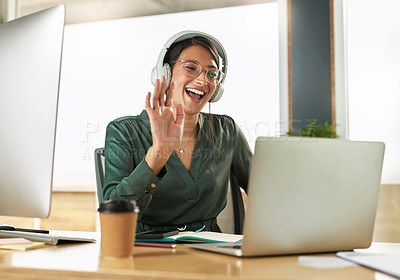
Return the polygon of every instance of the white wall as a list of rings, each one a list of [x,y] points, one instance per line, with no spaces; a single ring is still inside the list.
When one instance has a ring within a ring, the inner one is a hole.
[[[400,0],[383,0],[379,1],[367,0],[352,0],[347,2],[347,44],[348,78],[349,116],[349,138],[353,140],[373,140],[385,142],[386,147],[382,178],[382,184],[400,184],[400,51],[400,18],[398,14],[400,7]]]
[[[59,112],[54,175],[54,188],[67,187],[95,187],[93,152],[95,148],[104,146],[105,130],[108,123],[116,117],[139,114],[144,109],[144,99],[147,92],[153,90],[150,81],[150,73],[156,62],[161,47],[173,34],[186,29],[200,30],[211,34],[220,40],[227,52],[229,60],[229,71],[226,79],[224,97],[210,108],[212,112],[230,115],[239,123],[253,148],[256,136],[265,135],[274,135],[279,133],[279,88],[278,3],[268,3],[255,5],[155,16],[83,24],[69,25],[65,26],[63,59],[61,79]]]

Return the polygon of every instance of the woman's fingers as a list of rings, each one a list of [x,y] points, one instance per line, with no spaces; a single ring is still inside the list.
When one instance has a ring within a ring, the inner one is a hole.
[[[172,100],[175,84],[175,83],[176,82],[172,81],[169,88],[167,93],[165,102],[165,106],[172,106]]]
[[[157,79],[155,85],[153,93],[152,101],[152,105],[153,109],[155,109],[159,107],[159,103],[160,87],[160,81],[161,80]]]
[[[145,103],[145,108],[146,110],[151,109],[150,98],[151,100],[151,92],[148,92],[146,96]]]
[[[166,97],[164,96],[166,91],[166,78],[167,77],[163,76],[160,83],[159,101],[160,107],[161,107],[165,105],[164,99]]]
[[[167,88],[166,81],[167,83],[165,76],[164,76],[160,79],[162,80],[158,79],[157,80],[155,84],[154,90],[152,98],[152,105],[153,109],[158,109],[156,108],[161,107],[166,106],[165,98],[166,86]]]
[[[182,104],[178,104],[176,110],[176,118],[175,123],[179,126],[183,126],[184,118],[184,113],[183,109]]]

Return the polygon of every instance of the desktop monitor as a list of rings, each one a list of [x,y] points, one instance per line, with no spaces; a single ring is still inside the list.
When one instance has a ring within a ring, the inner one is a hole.
[[[0,215],[43,218],[49,216],[51,200],[53,167],[60,73],[63,39],[65,11],[65,7],[61,5],[8,22],[0,24]]]

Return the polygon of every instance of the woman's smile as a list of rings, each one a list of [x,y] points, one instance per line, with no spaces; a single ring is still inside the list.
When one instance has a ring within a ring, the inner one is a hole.
[[[200,102],[207,94],[202,90],[187,87],[185,90],[188,97],[194,102]]]

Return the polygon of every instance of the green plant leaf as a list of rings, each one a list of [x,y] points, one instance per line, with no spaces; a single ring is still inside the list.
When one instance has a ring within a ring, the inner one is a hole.
[[[339,137],[334,131],[334,127],[335,129],[336,125],[328,124],[327,120],[323,125],[319,124],[317,119],[313,119],[307,126],[303,128],[299,128],[297,131],[287,132],[286,135],[291,136],[313,137],[326,138],[337,138]]]

